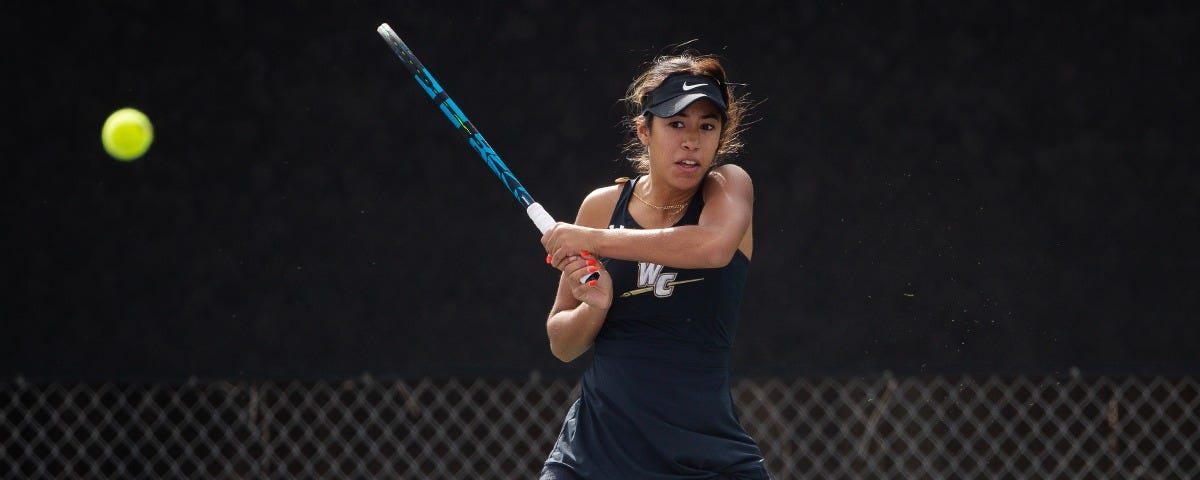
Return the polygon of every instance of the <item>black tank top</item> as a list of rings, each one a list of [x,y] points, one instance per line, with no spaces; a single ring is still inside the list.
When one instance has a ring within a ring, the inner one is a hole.
[[[634,261],[602,259],[614,282],[614,298],[604,324],[594,341],[592,363],[581,380],[581,396],[571,408],[547,463],[568,468],[585,479],[696,479],[725,477],[767,479],[761,452],[737,419],[731,396],[728,363],[750,259],[739,251],[727,266],[711,269],[685,269]],[[608,228],[641,228],[627,211],[632,191],[640,177],[624,184]],[[697,224],[703,205],[701,187],[676,225]]]

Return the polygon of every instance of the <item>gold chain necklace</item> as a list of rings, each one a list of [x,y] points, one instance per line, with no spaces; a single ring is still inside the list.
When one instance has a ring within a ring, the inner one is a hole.
[[[643,198],[634,187],[633,192],[634,197],[646,205],[658,210],[660,210],[672,212],[670,218],[672,218],[682,212],[683,210],[690,202],[685,202],[678,204],[661,206],[650,202]]]

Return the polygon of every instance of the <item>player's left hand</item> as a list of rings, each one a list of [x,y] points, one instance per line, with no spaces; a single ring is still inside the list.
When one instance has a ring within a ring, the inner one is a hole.
[[[606,310],[612,305],[613,290],[611,277],[605,269],[602,262],[597,258],[590,254],[570,255],[564,258],[559,268],[566,276],[571,287],[572,294],[576,299],[597,309]],[[599,274],[596,279],[581,284],[580,280],[594,274]]]

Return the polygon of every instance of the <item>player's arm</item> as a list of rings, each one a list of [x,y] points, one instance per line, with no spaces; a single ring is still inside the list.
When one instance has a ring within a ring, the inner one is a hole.
[[[604,257],[635,261],[644,261],[681,268],[718,268],[728,264],[739,247],[750,245],[747,239],[752,219],[754,194],[751,179],[744,169],[732,164],[716,167],[702,186],[705,204],[697,225],[692,225],[659,229],[613,229],[593,228],[580,224],[574,225],[559,223],[541,239],[555,262],[565,258],[572,251],[583,249]]]
[[[612,288],[611,277],[605,272],[593,253],[590,257],[599,269],[601,274],[595,285],[581,284],[577,279],[588,274],[588,257],[581,256],[578,251],[554,265],[562,271],[554,303],[547,320],[546,327],[551,351],[555,357],[565,362],[571,362],[589,349],[603,324],[612,300]],[[605,229],[618,195],[617,187],[605,187],[592,192],[582,203],[576,219],[576,224],[598,229]]]

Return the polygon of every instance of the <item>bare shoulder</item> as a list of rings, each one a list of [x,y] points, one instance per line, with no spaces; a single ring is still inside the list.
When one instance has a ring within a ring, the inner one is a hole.
[[[603,228],[607,227],[611,214],[617,203],[623,183],[597,188],[587,195],[581,204],[576,221],[576,225],[598,228]]]
[[[731,194],[746,195],[753,196],[753,184],[749,174],[746,170],[739,166],[734,164],[723,164],[714,168],[708,173],[708,177],[705,183],[705,194],[707,195],[716,191]]]
[[[591,203],[611,201],[614,205],[619,195],[620,191],[623,187],[623,183],[617,183],[619,184],[610,185],[598,188],[589,193],[584,200],[584,205]]]

